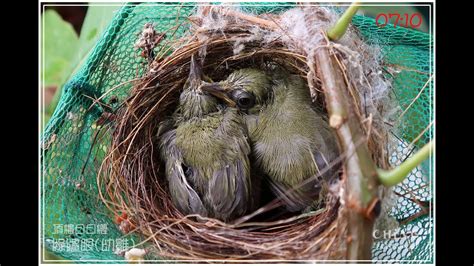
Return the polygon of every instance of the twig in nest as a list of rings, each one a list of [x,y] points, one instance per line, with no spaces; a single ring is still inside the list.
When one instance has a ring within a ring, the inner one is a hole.
[[[215,12],[226,16],[230,16],[250,22],[251,24],[255,24],[272,30],[276,30],[279,26],[273,21],[271,21],[260,18],[242,13],[234,10],[228,9],[215,8],[211,8],[210,10],[211,12]]]
[[[345,172],[347,180],[347,185],[350,189],[346,200],[355,207],[348,209],[348,214],[349,236],[351,240],[348,244],[347,251],[347,259],[352,260],[371,260],[372,234],[374,219],[367,218],[364,214],[366,209],[376,196],[377,190],[376,169],[366,145],[361,145],[355,146],[353,140],[358,138],[367,139],[362,133],[360,122],[353,112],[354,105],[349,103],[346,84],[344,82],[343,72],[338,64],[334,55],[330,56],[328,48],[323,47],[316,50],[315,56],[318,72],[322,82],[330,119],[330,125],[335,128],[343,151],[355,149],[356,153],[347,160],[345,166]]]

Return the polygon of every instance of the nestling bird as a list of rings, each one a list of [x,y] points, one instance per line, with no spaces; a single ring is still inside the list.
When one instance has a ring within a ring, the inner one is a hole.
[[[321,111],[316,110],[312,105],[309,90],[305,82],[298,76],[289,74],[281,70],[275,69],[272,75],[257,69],[246,68],[238,70],[230,74],[227,79],[216,84],[222,91],[226,91],[240,109],[246,112],[245,118],[249,131],[253,154],[256,159],[255,165],[268,177],[270,185],[274,194],[282,199],[287,209],[292,212],[301,211],[308,207],[316,205],[325,186],[331,179],[337,177],[338,164],[331,167],[330,163],[338,157],[338,148],[334,135],[331,130]]]
[[[228,221],[243,215],[257,204],[252,196],[253,186],[250,174],[250,165],[248,157],[251,150],[248,141],[248,135],[243,118],[237,109],[232,107],[223,108],[219,100],[223,100],[232,105],[230,100],[224,93],[214,90],[214,86],[203,86],[202,74],[201,67],[192,56],[189,75],[179,99],[179,105],[173,117],[162,124],[159,130],[161,156],[165,163],[166,175],[169,185],[169,192],[176,207],[185,214],[196,214]]]

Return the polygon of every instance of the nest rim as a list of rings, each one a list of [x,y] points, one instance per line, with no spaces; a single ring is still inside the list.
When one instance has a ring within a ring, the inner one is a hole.
[[[250,58],[252,66],[262,66],[270,61],[282,66],[290,72],[299,75],[308,82],[308,86],[317,92],[316,104],[324,105],[324,96],[317,77],[312,77],[307,56],[289,49],[282,43],[275,42],[270,45],[257,41],[249,42],[239,54],[233,55],[234,45],[238,40],[251,34],[249,30],[253,25],[249,23],[239,27],[229,27],[224,38],[212,34],[204,41],[188,36],[178,39],[174,45],[178,47],[168,55],[163,50],[150,65],[146,74],[134,83],[130,96],[116,114],[116,123],[112,133],[112,144],[100,168],[97,178],[97,187],[105,187],[105,192],[99,195],[114,216],[126,213],[129,217],[120,224],[122,232],[126,234],[138,233],[146,239],[135,246],[149,242],[153,244],[146,249],[160,257],[182,260],[282,260],[308,258],[313,259],[343,258],[346,227],[340,196],[344,181],[337,182],[336,189],[328,194],[327,205],[322,210],[308,214],[297,214],[287,219],[274,221],[265,225],[227,223],[214,219],[193,214],[185,216],[175,208],[167,192],[167,184],[160,165],[161,160],[158,153],[156,132],[160,119],[166,118],[175,105],[189,70],[189,63],[192,55],[197,53],[206,58],[203,65],[203,73],[213,73],[212,78],[218,80],[233,70],[247,66]],[[251,227],[260,226],[257,231]]]

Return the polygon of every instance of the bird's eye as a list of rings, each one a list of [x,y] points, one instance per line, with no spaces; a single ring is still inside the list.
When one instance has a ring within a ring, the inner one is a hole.
[[[239,108],[246,109],[248,109],[254,106],[255,102],[255,96],[251,93],[247,92],[243,90],[233,90],[231,94],[232,100],[234,100]]]

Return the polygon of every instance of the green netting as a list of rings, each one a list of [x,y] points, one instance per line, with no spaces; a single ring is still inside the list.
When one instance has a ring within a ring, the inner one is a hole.
[[[433,43],[429,34],[399,27],[395,28],[391,25],[381,28],[377,27],[374,20],[362,17],[355,17],[353,21],[368,42],[382,47],[384,64],[388,75],[393,77],[393,91],[397,99],[403,114],[399,120],[394,124],[391,133],[396,142],[389,149],[392,155],[389,162],[393,165],[398,165],[414,152],[432,139],[433,135],[432,127],[433,113],[432,47]],[[376,241],[373,250],[373,257],[375,261],[399,260],[404,262],[429,263],[433,261],[433,220],[431,211],[432,205],[432,167],[433,163],[432,158],[415,169],[405,181],[394,189],[397,201],[396,205],[392,210],[391,215],[401,223],[400,228],[392,231],[391,239]],[[416,145],[409,145],[415,140]]]
[[[67,259],[78,261],[93,260],[124,260],[114,251],[128,248],[141,240],[139,236],[123,236],[98,196],[99,192],[96,183],[96,175],[107,149],[107,136],[95,143],[101,124],[97,122],[107,110],[97,105],[90,109],[92,101],[118,85],[140,76],[145,70],[146,64],[134,45],[144,24],[152,22],[158,32],[167,32],[167,38],[178,38],[186,31],[186,27],[179,24],[195,10],[195,5],[157,4],[124,5],[118,12],[82,67],[64,87],[60,102],[42,135],[42,187],[41,191],[42,207],[42,238],[47,249]],[[401,118],[392,125],[393,147],[388,147],[392,153],[391,164],[397,165],[432,138],[431,122],[433,118],[432,109],[432,42],[429,34],[390,25],[380,29],[371,18],[356,16],[353,21],[367,42],[382,48],[385,74],[393,80],[393,89],[402,110],[408,109]],[[431,180],[431,160],[416,168],[403,183],[395,188],[397,203],[390,214],[403,225],[393,231],[390,239],[376,240],[373,250],[373,258],[377,261],[398,260],[404,262],[433,262],[433,232],[431,211],[419,216],[423,209],[431,208],[432,191]],[[276,13],[287,9],[293,5],[280,3],[250,4],[241,3],[242,11],[254,13]],[[103,97],[104,102],[115,108],[122,102],[132,85],[126,84]],[[408,145],[424,132],[415,145]]]

